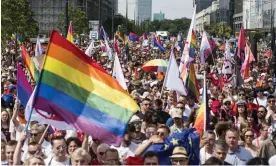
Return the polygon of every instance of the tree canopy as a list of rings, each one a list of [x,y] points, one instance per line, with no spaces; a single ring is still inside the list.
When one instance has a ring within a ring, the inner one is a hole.
[[[88,33],[89,29],[89,23],[88,18],[86,14],[81,8],[75,8],[74,10],[71,4],[69,4],[68,11],[69,21],[71,21],[73,25],[73,30],[75,34],[77,34]],[[60,33],[64,33],[65,31],[64,27],[65,13],[63,12],[60,16],[59,20],[57,23],[57,29],[58,29]]]
[[[11,35],[15,32],[17,32],[23,39],[24,40],[29,40],[29,38],[36,37],[38,34],[38,22],[34,20],[33,15],[34,17],[33,13],[30,8],[28,0],[2,0],[1,3],[2,8],[1,9],[1,31],[2,35],[1,36],[1,40],[3,41],[11,37]]]
[[[220,38],[225,37],[229,39],[231,36],[232,32],[232,28],[230,26],[224,25],[222,24],[224,23],[212,23],[208,25],[206,25],[205,23],[204,28],[208,33],[209,34],[214,37],[218,37]]]

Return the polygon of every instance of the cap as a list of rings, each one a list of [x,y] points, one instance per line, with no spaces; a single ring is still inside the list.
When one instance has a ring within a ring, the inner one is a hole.
[[[230,102],[232,101],[228,98],[225,98],[223,101],[223,103]]]
[[[188,158],[187,152],[185,148],[183,147],[175,147],[173,151],[172,156],[169,157],[171,158]]]
[[[247,103],[243,100],[238,100],[236,104],[237,105],[245,105]]]
[[[171,111],[171,117],[174,118],[182,118],[183,115],[182,110],[181,110],[177,108],[172,108]]]
[[[146,93],[145,91],[141,97],[140,95],[140,98],[144,98],[143,99],[147,97],[149,94],[150,93],[146,91]]]
[[[137,115],[136,115],[132,116],[132,117],[129,123],[139,122],[143,122],[142,121]]]

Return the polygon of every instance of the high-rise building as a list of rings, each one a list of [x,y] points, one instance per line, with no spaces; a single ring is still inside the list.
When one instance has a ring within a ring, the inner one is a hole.
[[[44,35],[49,36],[51,31],[54,29],[56,29],[56,25],[60,18],[60,16],[65,10],[65,0],[29,0],[30,5],[31,9],[34,13],[34,18],[37,22],[38,20],[39,28],[39,34],[43,34]],[[118,0],[69,0],[69,2],[72,6],[74,8],[81,8],[87,14],[88,18],[88,20],[99,20],[99,14],[101,13],[101,19],[102,22],[106,20],[108,18],[112,17],[112,8],[114,4],[114,14],[118,14]],[[99,8],[101,8],[101,12],[100,12],[99,13]],[[100,2],[101,4],[98,3]]]
[[[203,10],[207,8],[212,5],[212,2],[216,0],[194,0],[193,3],[194,6],[195,4],[197,8],[196,9],[196,13],[198,13]]]
[[[153,21],[156,20],[161,21],[165,19],[165,14],[160,11],[160,13],[154,13],[153,16]]]
[[[152,0],[136,0],[135,7],[135,18],[136,16],[135,20],[138,24],[142,23],[142,22],[147,20],[151,20],[152,12]]]

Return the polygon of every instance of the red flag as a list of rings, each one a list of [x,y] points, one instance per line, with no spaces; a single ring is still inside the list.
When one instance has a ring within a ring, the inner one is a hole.
[[[240,58],[241,56],[241,51],[243,51],[245,47],[245,33],[243,25],[242,24],[242,28],[241,26],[238,42],[238,52],[237,54]]]
[[[115,36],[114,39],[113,46],[118,56],[119,54],[120,56],[120,51],[118,47],[118,43],[116,39],[115,40]]]
[[[269,57],[271,57],[272,52],[271,49],[267,51],[264,55],[264,56]]]
[[[242,73],[243,79],[247,79],[249,76],[249,72],[250,66],[249,66],[251,62],[255,61],[254,55],[253,54],[249,46],[247,45],[249,44],[246,44],[245,55],[245,60],[240,71]]]

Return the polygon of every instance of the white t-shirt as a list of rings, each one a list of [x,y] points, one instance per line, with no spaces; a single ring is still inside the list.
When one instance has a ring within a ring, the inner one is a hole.
[[[267,98],[265,97],[262,98],[264,99],[261,99],[257,97],[257,98],[254,99],[254,103],[259,105],[259,106],[263,105],[261,106],[267,107]]]
[[[188,105],[185,106],[185,111],[184,109],[183,116],[186,117],[184,116],[189,117],[193,109],[195,109],[199,108],[199,105],[195,103],[193,107],[191,107]]]
[[[117,150],[119,154],[120,159],[124,159],[130,156],[134,157],[135,156],[135,152],[138,146],[138,145],[132,142],[131,143],[128,147],[121,147],[123,146],[117,147],[111,146],[111,148],[113,148]]]
[[[47,140],[44,140],[41,145],[43,155],[44,154],[47,158],[48,156],[48,158],[53,156],[52,152],[52,148],[51,143],[46,141]],[[28,140],[26,140],[23,146],[22,150],[23,152],[21,153],[23,153],[21,157],[21,161],[25,161],[28,157]]]
[[[9,132],[15,132],[15,140],[18,141],[19,141],[23,134],[25,129],[25,125],[20,123],[19,121],[19,126],[17,127],[14,126],[13,121],[10,121],[10,125]]]
[[[204,147],[200,149],[200,160],[203,165],[206,161],[207,160],[211,157],[212,157],[212,154],[209,154],[205,149],[205,145]]]
[[[46,166],[51,166],[49,165],[54,166],[58,166],[56,165],[65,166],[69,166],[70,164],[70,159],[68,158],[63,162],[59,162],[54,160],[54,157],[48,157],[48,158],[44,160]]]
[[[269,162],[269,165],[276,165],[276,155],[275,155],[271,157],[268,162]]]

